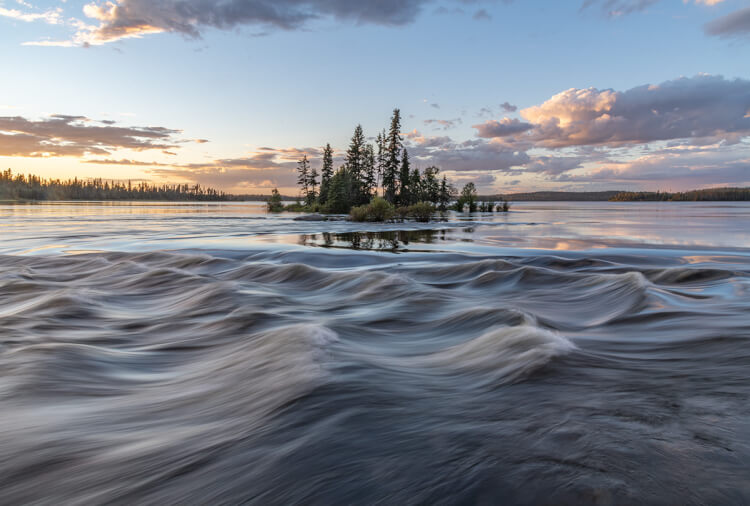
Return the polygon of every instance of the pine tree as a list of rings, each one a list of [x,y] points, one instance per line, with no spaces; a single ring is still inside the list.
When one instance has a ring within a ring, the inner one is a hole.
[[[333,175],[333,151],[329,143],[327,144],[323,152],[323,159],[321,173],[320,195],[319,200],[322,205],[327,201],[331,178]]]
[[[418,168],[414,168],[411,173],[410,180],[411,203],[415,204],[421,201],[427,201],[426,196],[423,191],[423,182]]]
[[[268,212],[272,212],[275,213],[283,211],[283,205],[281,196],[277,188],[273,188],[271,197],[267,201],[267,206]]]
[[[358,205],[369,201],[365,194],[364,170],[365,168],[365,141],[363,131],[361,125],[357,125],[348,148],[346,158],[346,164],[352,186],[351,192],[355,200],[354,204]]]
[[[400,166],[400,157],[403,146],[403,140],[401,136],[401,118],[399,109],[394,109],[390,127],[386,140],[385,162],[383,178],[383,186],[385,199],[389,202],[394,203],[397,196],[397,192],[398,174]]]
[[[437,205],[439,203],[440,191],[440,183],[438,179],[439,168],[435,166],[430,166],[425,169],[422,180],[422,195],[421,200],[432,202]]]
[[[330,211],[334,213],[348,213],[352,206],[351,191],[352,184],[350,174],[345,165],[339,169],[331,178],[328,194],[327,201]]]
[[[376,141],[377,149],[377,153],[376,166],[377,176],[376,189],[381,186],[383,179],[387,159],[386,152],[386,133],[384,129],[383,132],[378,134]]]
[[[451,186],[447,181],[445,174],[441,181],[439,191],[438,206],[439,210],[443,211],[447,210],[447,208],[453,196],[454,191]]]
[[[374,148],[372,144],[367,144],[365,148],[364,155],[363,178],[364,195],[369,203],[374,192],[377,196],[377,186],[376,165]]]
[[[297,169],[298,173],[297,183],[300,187],[302,195],[306,198],[309,192],[309,162],[305,153],[302,159],[299,160]]]
[[[308,181],[308,185],[309,191],[306,197],[306,202],[308,206],[313,205],[317,197],[316,188],[318,184],[318,171],[313,167],[309,169]]]
[[[407,150],[403,148],[403,153],[401,161],[401,165],[399,175],[399,190],[398,201],[401,206],[409,206],[412,202],[412,196],[410,176],[410,165]]]

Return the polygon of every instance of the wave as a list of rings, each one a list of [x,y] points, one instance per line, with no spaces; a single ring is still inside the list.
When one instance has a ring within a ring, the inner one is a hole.
[[[629,502],[740,503],[745,501],[748,406],[750,270],[737,260],[690,265],[678,259],[602,256],[477,257],[455,254],[353,254],[238,250],[218,252],[93,253],[68,257],[0,257],[0,492],[8,503],[251,503],[328,504],[338,502],[448,503],[483,502],[542,503],[559,494],[571,503],[594,503],[600,490]],[[729,498],[704,485],[695,496],[683,494],[685,474],[740,492]],[[658,486],[652,481],[652,469],[660,469]]]
[[[424,367],[434,367],[462,374],[480,374],[482,384],[499,385],[520,379],[527,376],[547,363],[554,357],[567,353],[575,348],[572,342],[560,335],[531,325],[493,329],[473,339],[413,361]]]

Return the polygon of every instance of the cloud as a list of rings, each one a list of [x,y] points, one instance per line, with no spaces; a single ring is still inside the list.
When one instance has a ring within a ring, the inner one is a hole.
[[[728,80],[720,76],[700,75],[690,78],[680,78],[655,85],[644,85],[624,91],[589,89],[570,89],[557,94],[541,104],[524,109],[520,113],[524,121],[505,118],[474,125],[478,138],[473,146],[476,152],[457,150],[452,154],[436,153],[454,165],[460,165],[457,157],[467,155],[468,166],[476,167],[476,162],[492,150],[505,154],[494,169],[507,176],[535,176],[547,181],[578,183],[630,183],[653,187],[652,183],[679,180],[687,185],[702,186],[713,184],[739,184],[750,180],[750,150],[747,141],[750,136],[750,81],[741,79]]]
[[[494,114],[491,108],[487,107],[482,107],[477,114],[478,117],[490,117],[494,115]]]
[[[599,5],[604,12],[611,17],[615,17],[645,10],[649,7],[659,2],[661,0],[584,0],[581,7],[582,11],[594,5]],[[695,0],[694,3],[710,6],[717,5],[724,0]],[[689,3],[690,0],[683,0],[684,3]]]
[[[644,10],[652,5],[656,4],[660,0],[584,0],[581,7],[582,11],[594,5],[600,4],[602,10],[610,16],[618,16]]]
[[[84,160],[81,162],[89,164],[107,165],[130,166],[142,166],[146,167],[163,166],[170,167],[174,165],[155,162],[148,162],[125,159],[115,160],[117,159],[91,159],[87,160]]]
[[[533,143],[535,147],[556,148],[571,146],[640,144],[663,140],[690,138],[721,138],[735,142],[743,136],[750,135],[750,81],[741,79],[727,80],[720,76],[701,75],[691,78],[682,78],[655,85],[644,85],[622,92],[592,88],[584,89],[570,89],[553,96],[542,104],[522,110],[521,115],[532,127],[522,134],[523,141]],[[474,126],[481,137],[494,138],[511,135],[514,128],[521,130],[521,124],[515,125],[507,119]]]
[[[293,169],[280,168],[258,169],[229,169],[218,167],[207,167],[198,169],[180,168],[150,170],[149,173],[155,176],[168,179],[180,178],[209,187],[229,189],[241,192],[243,188],[249,191],[253,189],[260,190],[276,188],[292,188],[296,186],[297,176]]]
[[[492,174],[480,173],[459,174],[453,173],[449,177],[451,183],[459,189],[464,185],[471,182],[472,183],[479,187],[483,187],[492,186],[496,181],[496,176]]]
[[[72,42],[79,45],[97,45],[125,38],[140,37],[144,35],[163,32],[176,32],[196,39],[205,28],[230,29],[242,26],[253,26],[265,29],[295,30],[304,28],[312,21],[329,18],[358,25],[369,24],[389,26],[402,26],[414,22],[426,4],[434,3],[434,0],[383,0],[378,2],[366,1],[335,0],[163,0],[156,2],[152,0],[98,0],[84,5],[84,14],[99,24],[95,26],[85,26],[79,29]],[[477,3],[477,0],[452,0],[462,4]],[[49,46],[55,42],[46,42]]]
[[[437,165],[447,171],[466,172],[482,171],[509,176],[533,176],[552,182],[640,183],[685,176],[686,181],[702,185],[749,180],[748,145],[744,139],[750,136],[750,81],[740,79],[728,80],[720,76],[699,75],[691,78],[680,78],[655,85],[644,85],[624,91],[590,89],[570,89],[555,95],[545,102],[521,111],[522,120],[505,118],[476,125],[477,139],[458,143],[448,136],[436,137],[425,136],[415,130],[407,136],[410,152],[418,163]],[[740,153],[731,159],[726,158],[726,152]],[[646,167],[650,168],[648,177],[643,175]],[[698,164],[691,171],[690,163]],[[693,172],[699,166],[702,172]]]
[[[408,137],[406,143],[413,161],[426,165],[436,165],[445,170],[452,171],[506,171],[512,167],[526,164],[531,160],[526,153],[496,142],[490,142],[480,139],[474,139],[461,142],[457,142],[448,136],[434,137],[425,137],[418,134]]]
[[[307,155],[313,165],[319,164],[317,159],[323,155],[319,148],[282,148],[262,147],[244,157],[221,159],[209,162],[167,166],[150,170],[149,173],[159,177],[169,179],[180,178],[212,187],[227,188],[239,191],[265,190],[275,188],[292,188],[296,186],[297,176],[296,172],[297,162],[303,155]]]
[[[174,137],[181,131],[158,127],[121,127],[92,120],[82,116],[53,115],[47,118],[36,121],[17,116],[13,117],[0,117],[0,156],[26,156],[30,157],[55,156],[108,155],[119,149],[144,150],[157,149],[164,150],[178,147],[179,140]]]
[[[522,122],[517,119],[511,119],[506,117],[499,121],[495,120],[489,120],[482,124],[474,125],[473,128],[477,129],[479,137],[486,138],[495,138],[504,137],[528,131],[533,128],[533,124]]]
[[[586,157],[572,156],[536,156],[525,167],[524,172],[537,173],[549,176],[556,176],[580,168],[586,160]]]
[[[750,36],[750,7],[746,7],[738,10],[712,21],[704,26],[704,31],[709,35],[727,38],[732,37],[745,37]]]
[[[511,113],[517,111],[518,107],[506,101],[506,102],[502,103],[500,106],[503,111],[507,113]]]
[[[643,187],[679,190],[683,190],[720,185],[750,186],[750,154],[746,148],[728,149],[722,146],[713,146],[708,148],[697,148],[691,147],[686,150],[662,150],[641,156],[633,160],[604,162],[590,172],[581,174],[562,174],[556,180],[570,182],[599,182],[636,184]]]
[[[454,128],[462,123],[461,118],[457,118],[451,119],[446,120],[440,119],[430,119],[424,120],[424,125],[432,125],[437,126],[443,130],[448,130]]]
[[[414,22],[427,5],[442,3],[433,12],[441,14],[465,14],[464,10],[450,4],[469,5],[491,3],[496,0],[386,0],[378,1],[324,0],[93,0],[83,6],[83,13],[88,20],[73,19],[63,20],[61,8],[35,13],[0,7],[0,15],[26,21],[41,20],[51,24],[67,24],[76,28],[76,32],[70,40],[44,40],[25,42],[24,45],[69,47],[99,45],[127,38],[139,38],[146,35],[166,32],[179,33],[190,38],[199,38],[206,29],[228,30],[248,26],[260,29],[264,35],[273,30],[298,30],[307,28],[313,22],[323,19],[332,19],[357,25],[403,26]],[[598,4],[609,16],[618,16],[644,10],[661,0],[582,0],[581,11]],[[489,20],[493,17],[485,8],[478,8],[473,15],[474,20]],[[694,0],[695,4],[716,5],[724,0]],[[19,5],[31,8],[26,2],[20,0]],[[501,0],[508,5],[513,0]]]
[[[481,9],[477,11],[476,11],[474,15],[473,14],[473,19],[479,21],[490,21],[492,18],[490,14],[485,9]]]
[[[25,22],[32,22],[41,21],[50,24],[58,24],[62,23],[62,10],[60,7],[37,13],[29,12],[23,12],[19,10],[0,7],[0,17],[5,17]],[[19,2],[19,4],[27,8],[32,7],[28,4]]]

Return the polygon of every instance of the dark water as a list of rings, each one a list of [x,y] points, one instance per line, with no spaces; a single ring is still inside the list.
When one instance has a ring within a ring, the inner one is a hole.
[[[449,216],[442,223],[371,225],[297,222],[245,206],[98,205],[0,206],[0,504],[665,504],[750,504],[750,205],[517,204],[518,205],[510,216]]]

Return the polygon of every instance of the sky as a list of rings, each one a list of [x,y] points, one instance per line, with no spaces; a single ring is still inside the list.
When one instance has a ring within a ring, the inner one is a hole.
[[[318,166],[323,145],[332,144],[339,164],[356,125],[360,123],[369,139],[388,126],[393,109],[401,109],[403,135],[414,167],[438,166],[456,186],[473,181],[481,193],[534,191],[677,190],[722,186],[750,186],[750,0],[77,0],[0,0],[0,168],[54,178],[73,177],[198,183],[234,193],[295,193],[295,163],[304,153]]]

